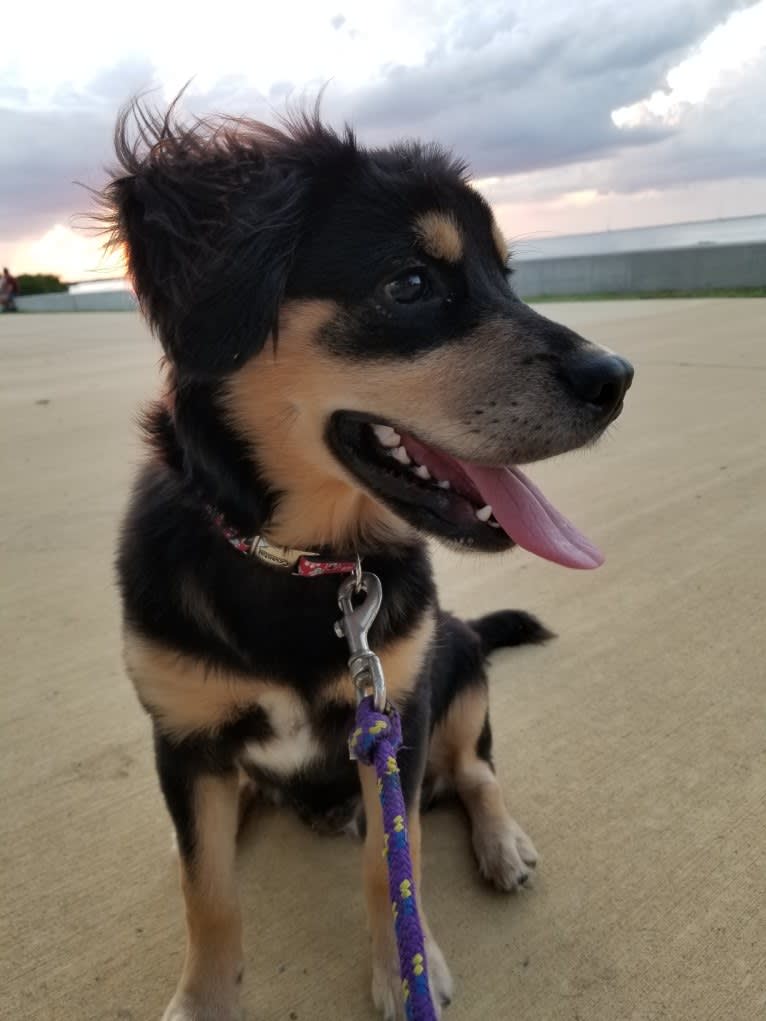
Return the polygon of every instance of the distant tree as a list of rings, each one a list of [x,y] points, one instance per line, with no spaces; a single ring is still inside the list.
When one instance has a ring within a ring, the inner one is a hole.
[[[50,274],[21,274],[17,277],[19,288],[19,293],[21,296],[46,293],[62,292],[67,290],[67,285],[61,282],[60,278],[56,275]]]

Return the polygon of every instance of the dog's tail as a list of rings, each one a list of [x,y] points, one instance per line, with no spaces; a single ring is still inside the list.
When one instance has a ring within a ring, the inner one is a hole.
[[[516,610],[500,610],[467,622],[470,627],[480,638],[483,653],[485,657],[498,648],[517,646],[527,644],[539,644],[554,638],[555,634],[548,629],[534,616],[524,611]]]

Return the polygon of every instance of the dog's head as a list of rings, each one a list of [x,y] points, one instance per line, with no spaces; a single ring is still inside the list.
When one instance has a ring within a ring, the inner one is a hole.
[[[545,500],[516,467],[590,443],[618,416],[633,373],[630,365],[531,310],[513,294],[504,239],[485,200],[469,186],[464,166],[436,147],[411,144],[365,151],[348,131],[340,137],[311,116],[295,120],[285,131],[242,120],[182,127],[142,115],[139,143],[127,144],[124,121],[117,135],[122,170],[107,191],[137,294],[174,367],[178,385],[204,388],[225,426],[235,430],[274,496],[269,536],[283,544],[352,546],[415,529],[474,549],[501,550],[515,542],[570,566],[596,566],[599,555]]]

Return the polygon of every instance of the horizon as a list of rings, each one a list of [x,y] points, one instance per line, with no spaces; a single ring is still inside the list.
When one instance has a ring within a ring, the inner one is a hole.
[[[729,217],[717,217],[708,219],[677,221],[644,225],[630,228],[614,227],[598,231],[584,231],[565,234],[550,235],[543,238],[536,238],[532,239],[528,236],[520,239],[505,237],[509,244],[518,243],[525,243],[531,240],[553,241],[566,240],[571,238],[594,237],[617,233],[628,233],[657,230],[669,228],[718,223],[761,218],[766,220],[766,208],[761,212]],[[61,278],[61,283],[70,286],[89,283],[96,284],[114,282],[125,282],[129,280],[128,272],[108,277],[97,277],[69,280]],[[518,255],[513,255],[515,259],[521,260]]]

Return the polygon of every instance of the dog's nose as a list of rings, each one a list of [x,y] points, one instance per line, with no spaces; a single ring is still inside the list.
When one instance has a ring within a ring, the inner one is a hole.
[[[626,360],[618,356],[609,354],[589,355],[568,360],[564,367],[565,377],[574,394],[581,400],[591,405],[605,415],[612,414],[619,406],[633,380],[634,372],[633,366]]]

